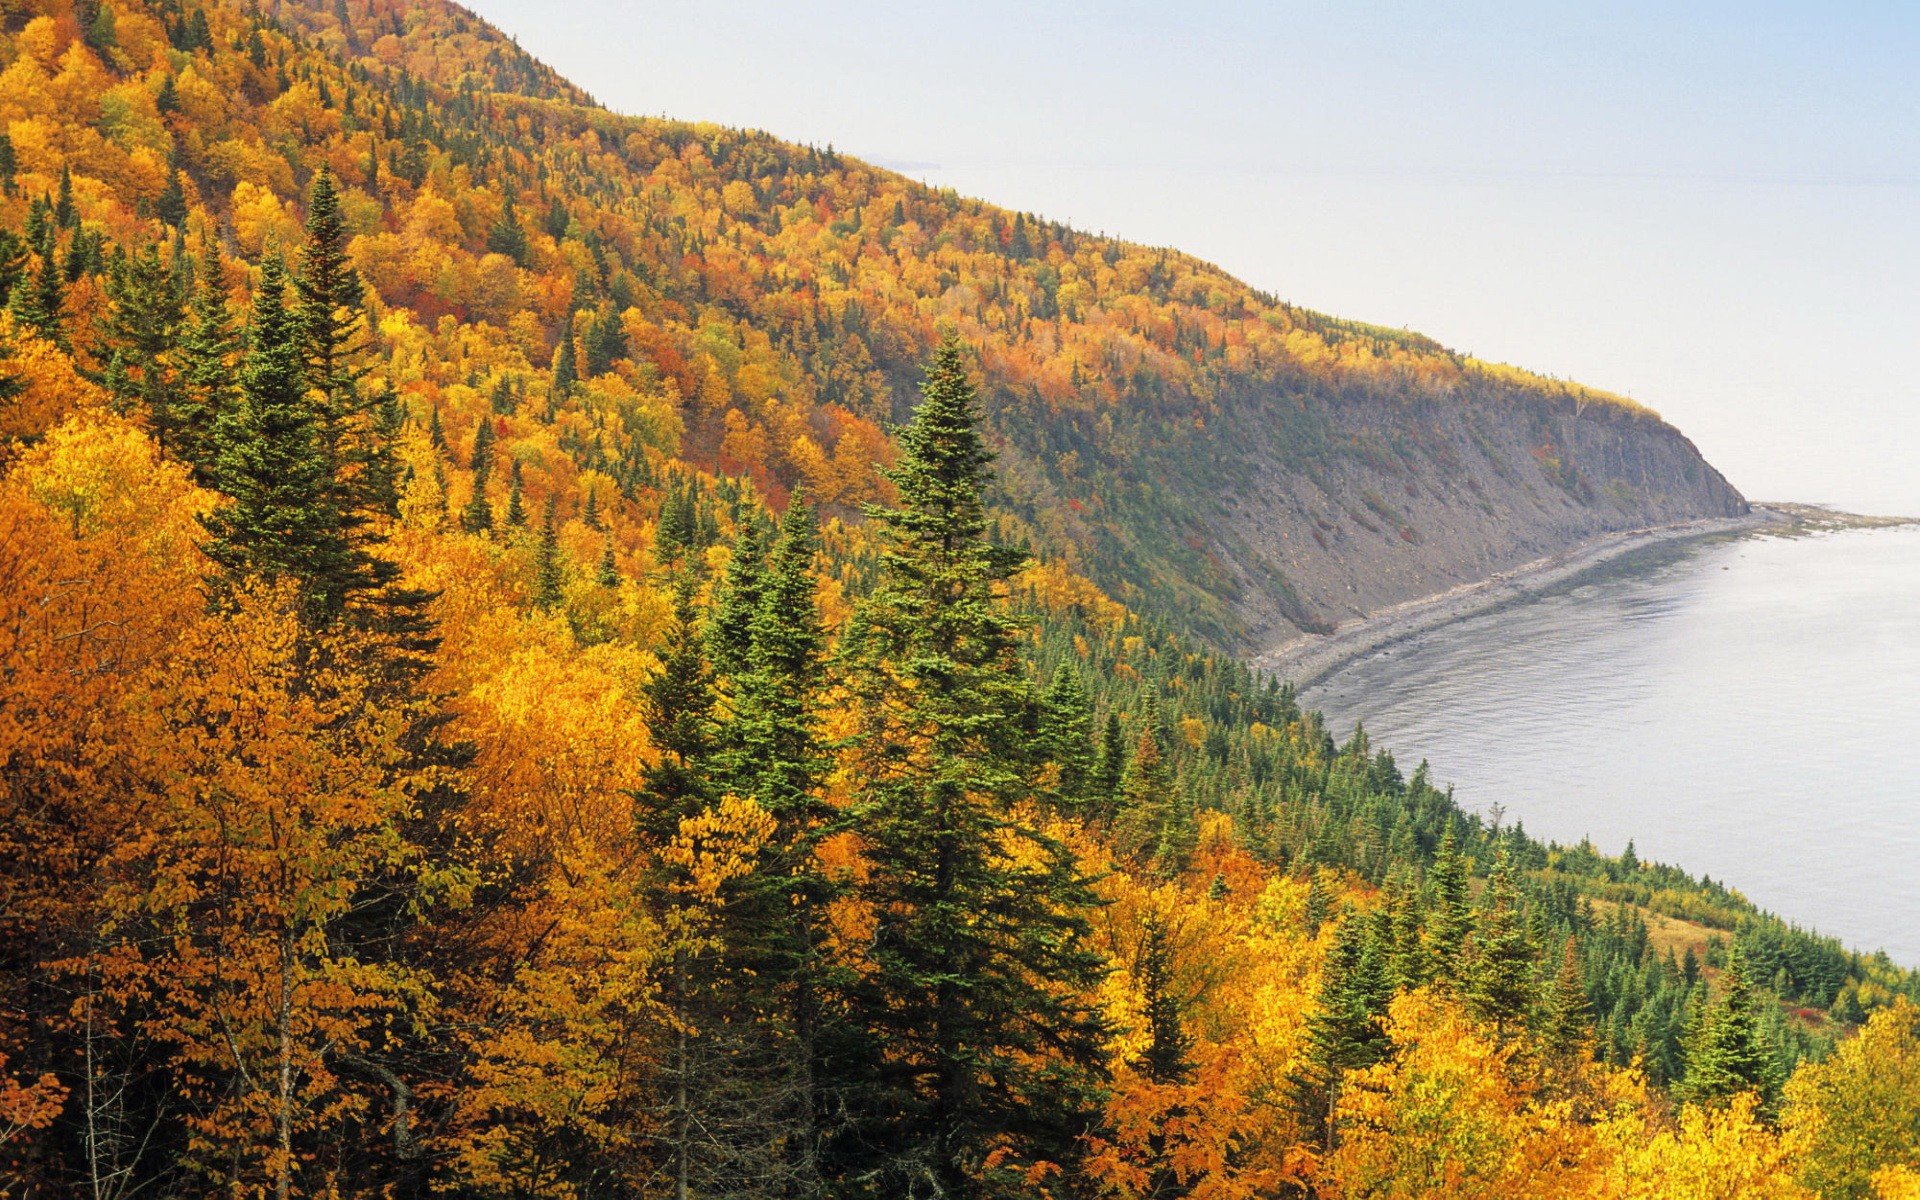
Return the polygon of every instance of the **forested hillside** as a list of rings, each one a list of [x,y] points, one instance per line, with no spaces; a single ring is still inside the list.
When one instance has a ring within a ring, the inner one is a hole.
[[[1458,487],[1497,476],[1612,520],[1740,502],[1667,426],[1619,400],[1461,360],[1422,340],[1287,309],[1199,264],[931,192],[850,160],[747,133],[609,115],[458,8],[345,1],[331,5],[15,4],[0,49],[0,1190],[20,1196],[1913,1196],[1920,1179],[1920,979],[1771,918],[1720,883],[1481,821],[1357,731],[1337,733],[1218,648],[1262,629],[1238,588],[1266,588],[1310,623],[1311,600],[1223,551],[1232,525],[1205,484],[1223,430],[1265,429],[1274,463],[1336,496],[1351,464],[1428,489],[1427,463],[1481,453]]]

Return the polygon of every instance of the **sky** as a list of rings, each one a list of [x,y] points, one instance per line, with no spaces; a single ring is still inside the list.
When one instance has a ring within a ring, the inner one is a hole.
[[[1459,350],[1631,395],[1676,423],[1750,498],[1826,502],[1869,513],[1920,513],[1920,235],[1920,4],[1595,4],[1298,2],[1161,4],[983,0],[969,5],[722,1],[647,6],[604,0],[470,0],[474,8],[612,109],[750,127],[858,155],[939,186],[1132,240],[1188,250],[1289,301],[1328,313],[1421,331]]]

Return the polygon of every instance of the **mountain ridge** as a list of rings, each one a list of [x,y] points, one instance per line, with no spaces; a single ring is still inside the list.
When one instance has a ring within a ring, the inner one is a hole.
[[[822,490],[796,435],[831,455],[847,422],[818,413],[835,405],[861,422],[855,435],[869,453],[877,431],[901,422],[918,362],[947,325],[980,347],[986,406],[1003,462],[999,499],[1035,547],[1085,573],[1118,598],[1239,652],[1260,652],[1297,634],[1497,572],[1605,532],[1736,512],[1744,502],[1674,427],[1626,398],[1459,355],[1422,335],[1319,314],[1281,301],[1188,254],[1101,237],[927,186],[839,153],[797,146],[766,133],[608,111],[469,10],[449,5],[449,22],[427,21],[424,7],[352,1],[346,5],[282,3],[288,26],[352,67],[447,90],[421,100],[435,122],[481,143],[481,153],[452,156],[476,181],[532,175],[562,183],[593,160],[601,174],[581,189],[598,207],[582,224],[601,279],[574,285],[575,301],[602,302],[625,270],[649,322],[692,371],[642,348],[638,368],[675,376],[683,401],[705,384],[698,334],[702,308],[725,310],[737,332],[767,337],[781,385],[768,397],[807,411],[804,432],[746,388],[687,416],[687,456],[715,470],[752,470],[774,491],[804,480]],[[488,321],[488,312],[417,286],[369,252],[361,267],[389,301]],[[486,147],[487,127],[501,122],[560,154]],[[550,345],[558,307],[547,297],[533,368]],[[480,251],[487,229],[462,214],[463,242]],[[757,462],[724,453],[729,432],[737,448],[765,440]],[[553,261],[534,229],[533,264],[547,271]],[[692,308],[684,330],[657,305]],[[348,185],[383,187],[337,162]],[[555,258],[581,243],[556,235]]]

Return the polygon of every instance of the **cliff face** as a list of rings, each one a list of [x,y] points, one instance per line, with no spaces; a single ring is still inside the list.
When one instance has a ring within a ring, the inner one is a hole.
[[[1324,633],[1381,609],[1481,580],[1609,533],[1744,514],[1748,503],[1679,431],[1649,411],[1524,377],[1516,384],[1471,366],[1452,387],[1432,389],[1358,378],[1333,386],[1309,379],[1245,380],[1227,388],[1207,420],[1156,421],[1138,415],[1122,461],[1093,460],[1101,485],[1089,489],[1085,448],[1061,449],[1061,417],[1044,418],[1015,403],[999,412],[1007,506],[1080,556],[1080,567],[1127,602],[1240,652],[1260,654],[1305,633]],[[1099,505],[1098,518],[1082,520],[1076,490]]]
[[[1261,650],[1303,632],[1323,632],[1383,608],[1481,580],[1603,534],[1748,512],[1747,502],[1678,430],[1648,413],[1484,392],[1412,404],[1381,396],[1350,396],[1307,417],[1322,424],[1329,450],[1312,463],[1290,454],[1276,423],[1251,410],[1235,426],[1229,443],[1235,477],[1211,523],[1232,577],[1233,611],[1249,644]]]

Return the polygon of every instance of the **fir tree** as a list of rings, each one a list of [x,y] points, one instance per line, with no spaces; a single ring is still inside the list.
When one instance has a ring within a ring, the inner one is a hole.
[[[1039,747],[1055,773],[1051,787],[1058,802],[1068,808],[1077,809],[1088,800],[1095,783],[1093,711],[1085,690],[1076,672],[1069,669],[1058,669],[1041,699],[1039,719]]]
[[[1591,1050],[1593,1035],[1591,1005],[1582,973],[1577,944],[1574,938],[1567,937],[1561,965],[1545,998],[1539,1023],[1539,1039],[1542,1050],[1549,1060],[1562,1063],[1584,1059]]]
[[[109,310],[101,322],[101,344],[95,353],[103,359],[117,359],[120,367],[108,388],[123,407],[143,409],[162,452],[181,454],[181,415],[173,356],[185,312],[172,273],[160,258],[158,248],[149,244],[124,260],[108,278]]]
[[[1504,1035],[1523,1029],[1536,1006],[1534,976],[1537,954],[1523,915],[1520,892],[1514,882],[1511,864],[1503,849],[1489,884],[1486,907],[1481,913],[1472,937],[1472,950],[1464,993],[1469,1011]]]
[[[167,185],[155,205],[155,215],[168,227],[178,230],[184,228],[190,211],[185,192],[181,172],[175,171],[170,174]]]
[[[203,239],[194,290],[179,347],[178,451],[193,467],[197,479],[203,484],[218,486],[211,435],[234,402],[234,362],[237,340],[227,305],[223,266],[217,243],[210,234]]]
[[[526,267],[530,250],[524,229],[520,225],[513,206],[512,194],[509,190],[504,201],[501,216],[489,229],[486,244],[488,252],[505,255],[518,266]]]
[[[52,210],[53,223],[56,228],[62,230],[78,229],[79,218],[74,196],[71,170],[70,165],[63,165],[57,197]]]
[[[840,812],[824,795],[821,784],[829,765],[819,724],[827,635],[819,617],[814,563],[820,545],[813,511],[802,499],[791,499],[756,581],[741,669],[734,682],[734,718],[720,771],[735,790],[751,797],[775,819],[775,832],[763,851],[762,870],[748,881],[739,906],[737,944],[747,951],[749,968],[776,1034],[782,1083],[773,1094],[791,1097],[793,1108],[786,1123],[796,1131],[790,1166],[798,1189],[810,1195],[818,1189],[822,1139],[851,1101],[840,1091],[848,1072],[834,1067],[853,1049],[851,1028],[828,1001],[830,983],[824,954],[826,906],[839,892],[814,853],[823,838],[840,826]]]
[[[619,587],[620,577],[612,531],[608,530],[604,539],[603,550],[596,578],[597,583],[602,587],[610,589]]]
[[[1291,1081],[1295,1106],[1305,1126],[1319,1131],[1323,1145],[1332,1145],[1332,1114],[1344,1073],[1370,1066],[1384,1060],[1392,1048],[1382,1023],[1392,991],[1386,979],[1382,948],[1368,934],[1368,921],[1351,914],[1339,922],[1323,963],[1319,993],[1307,1023],[1306,1065]]]
[[[1448,821],[1428,877],[1431,900],[1428,908],[1427,945],[1429,961],[1436,976],[1444,981],[1460,981],[1465,975],[1464,950],[1473,926],[1473,915],[1468,877],[1468,864],[1458,850],[1453,823]]]
[[[900,438],[899,507],[871,510],[885,540],[878,582],[849,633],[850,680],[858,715],[859,790],[852,812],[868,849],[867,897],[881,918],[871,940],[872,971],[855,983],[856,1005],[881,1049],[861,1097],[867,1121],[859,1146],[863,1173],[885,1194],[969,1196],[1016,1190],[1024,1168],[1038,1161],[1070,1162],[1095,1110],[1103,1019],[1083,1001],[1101,968],[1086,940],[1092,896],[1070,853],[1027,822],[1021,806],[1029,691],[1012,623],[994,594],[1021,559],[990,544],[982,495],[992,459],[976,428],[975,393],[951,338],[937,352],[922,389],[922,402]]]
[[[1701,1103],[1717,1103],[1743,1092],[1753,1092],[1769,1100],[1776,1086],[1773,1057],[1760,1029],[1745,958],[1736,947],[1729,949],[1719,998],[1705,1009],[1685,1048],[1685,1073],[1678,1090],[1684,1098]]]
[[[750,516],[742,521],[734,543],[732,557],[714,603],[708,633],[710,653],[717,669],[726,676],[744,672],[750,650],[753,624],[759,612],[763,592],[762,577],[764,562],[763,531],[759,520]]]
[[[0,229],[0,306],[9,303],[14,292],[27,277],[27,253],[25,243],[10,230]]]
[[[462,528],[471,533],[489,533],[493,527],[493,512],[486,492],[492,467],[494,435],[492,418],[483,417],[477,425],[470,462],[473,483],[471,496],[462,518]]]
[[[519,459],[513,459],[510,471],[510,487],[505,522],[508,527],[515,529],[524,528],[526,521],[523,494],[521,465]]]
[[[550,387],[550,410],[570,397],[578,381],[575,356],[572,315],[568,314],[563,320],[552,361]]]
[[[57,263],[55,247],[49,241],[40,253],[38,263],[31,276],[13,288],[9,298],[8,306],[16,321],[46,340],[64,349],[69,346],[65,322],[66,285]]]
[[[587,326],[583,340],[585,376],[592,377],[604,374],[611,370],[615,361],[627,354],[627,340],[618,315],[610,305],[603,305]]]
[[[1123,729],[1117,713],[1109,711],[1104,725],[1092,785],[1092,795],[1109,816],[1116,812],[1127,763]]]
[[[214,476],[231,499],[203,520],[211,537],[205,551],[232,582],[251,577],[295,580],[309,623],[325,622],[341,612],[354,562],[353,546],[332,502],[332,481],[316,412],[307,398],[297,325],[285,303],[286,277],[279,257],[270,253],[263,261],[249,327],[249,345],[239,372],[239,398],[221,417],[214,430]]]
[[[0,131],[0,192],[8,196],[14,195],[16,190],[17,157],[14,144],[7,133]]]
[[[355,418],[361,413],[358,384],[365,371],[357,362],[361,348],[358,330],[364,287],[346,254],[347,230],[332,172],[322,167],[309,189],[306,241],[294,287],[297,295],[295,315],[307,385],[317,393],[325,449],[338,468],[344,468],[355,458]]]
[[[555,523],[555,498],[549,495],[536,552],[536,572],[533,602],[542,610],[553,610],[564,601],[564,571]]]

